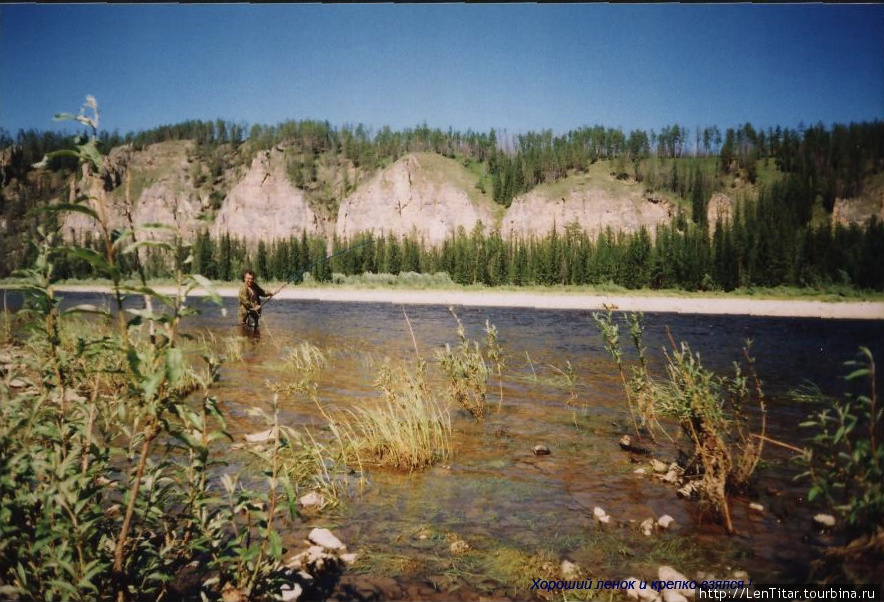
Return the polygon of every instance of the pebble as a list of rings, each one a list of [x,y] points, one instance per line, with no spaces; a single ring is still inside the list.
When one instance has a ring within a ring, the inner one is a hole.
[[[450,552],[453,554],[461,554],[467,552],[470,548],[469,544],[462,540],[458,540],[450,543]]]
[[[669,467],[663,462],[657,459],[652,459],[650,462],[652,469],[657,473],[663,473],[667,472]]]
[[[577,580],[580,576],[580,570],[578,566],[574,563],[568,560],[563,560],[560,569],[560,574],[562,579],[569,580]]]
[[[657,525],[663,529],[668,529],[670,525],[674,522],[674,518],[667,514],[664,514],[657,519]]]
[[[665,482],[670,483],[678,483],[680,479],[679,472],[675,470],[669,469],[666,473],[662,478]]]
[[[677,602],[686,601],[687,597],[693,598],[696,592],[690,588],[677,588],[673,590],[664,590],[664,602]],[[667,565],[661,565],[658,569],[658,576],[660,581],[675,581],[688,582],[687,577],[672,567]],[[665,595],[665,591],[672,591],[678,594],[679,598],[668,600]]]
[[[534,446],[533,451],[534,455],[549,455],[551,452],[548,446],[544,444],[539,444]]]
[[[836,520],[833,515],[821,513],[817,514],[813,517],[813,521],[816,526],[820,528],[830,528],[834,527],[836,523]]]
[[[320,493],[313,491],[315,492],[310,492],[303,496],[299,500],[299,504],[304,507],[321,507],[324,503],[324,497]]]
[[[315,544],[331,550],[343,550],[346,546],[327,529],[321,528],[315,528],[308,534],[308,540]]]
[[[276,438],[276,431],[275,427],[271,427],[271,428],[261,432],[244,435],[247,442],[254,443],[264,443]]]

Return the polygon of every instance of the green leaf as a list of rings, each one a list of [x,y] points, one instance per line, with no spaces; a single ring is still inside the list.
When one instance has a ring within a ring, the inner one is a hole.
[[[58,113],[54,115],[53,120],[58,121],[73,121],[78,120],[78,115],[70,113],[62,112],[64,113]]]
[[[48,153],[46,153],[41,161],[32,165],[34,169],[47,168],[49,161],[57,157],[72,157],[76,159],[80,159],[80,154],[75,151],[67,149],[55,151]]]
[[[74,257],[82,259],[86,261],[98,271],[105,274],[113,274],[116,270],[110,264],[104,256],[96,251],[83,247],[77,247],[68,250],[68,254]]]
[[[102,308],[91,304],[82,304],[67,309],[62,312],[62,315],[74,314],[79,313],[96,314],[108,317],[111,317],[111,313],[106,308]]]
[[[853,380],[860,377],[867,376],[871,375],[871,370],[867,368],[861,368],[854,371],[845,377],[847,381]]]
[[[174,299],[172,296],[161,293],[150,287],[138,286],[123,286],[119,289],[124,293],[142,295],[142,296],[146,295],[154,298],[167,305],[172,306],[174,305]]]
[[[270,546],[270,551],[271,555],[274,560],[278,560],[282,555],[282,542],[279,533],[274,530],[268,533],[268,538]]]
[[[183,354],[180,348],[173,347],[168,349],[165,362],[166,368],[166,373],[171,383],[177,383],[183,376],[185,371],[184,366],[184,359]]]
[[[78,203],[57,203],[37,209],[40,211],[45,212],[72,212],[81,213],[91,217],[100,223],[100,219],[97,212],[89,206]]]
[[[175,250],[174,246],[167,242],[163,241],[147,239],[149,240],[141,240],[134,243],[130,243],[121,251],[125,254],[130,254],[142,247],[149,247],[162,249],[173,253]]]

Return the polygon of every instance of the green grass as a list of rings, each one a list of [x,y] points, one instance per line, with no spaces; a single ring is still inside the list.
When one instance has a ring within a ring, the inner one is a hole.
[[[449,412],[436,400],[419,367],[415,372],[403,365],[395,366],[389,363],[381,367],[376,385],[382,392],[382,397],[374,403],[367,400],[364,405],[330,415],[323,410],[333,432],[343,447],[345,457],[360,466],[369,465],[410,471],[423,469],[448,460],[452,453],[452,432]]]

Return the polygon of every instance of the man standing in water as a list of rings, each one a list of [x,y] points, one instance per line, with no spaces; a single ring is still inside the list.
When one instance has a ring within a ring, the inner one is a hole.
[[[272,293],[266,293],[255,281],[255,273],[251,270],[246,270],[243,275],[244,284],[239,291],[239,315],[242,324],[253,329],[257,330],[258,326],[258,322],[261,314],[261,297],[272,297]]]

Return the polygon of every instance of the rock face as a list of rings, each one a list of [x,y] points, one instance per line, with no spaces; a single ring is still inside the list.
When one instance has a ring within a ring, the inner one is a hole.
[[[462,168],[453,160],[425,153],[406,155],[367,182],[342,202],[339,209],[335,231],[338,237],[349,239],[361,232],[372,232],[378,235],[392,234],[397,237],[414,234],[423,239],[425,244],[437,246],[461,227],[470,232],[480,220],[486,227],[494,224],[494,211],[488,199],[471,197],[469,184]]]
[[[721,193],[714,193],[711,197],[707,205],[707,222],[710,234],[714,232],[719,219],[725,226],[733,220],[734,216],[734,202],[728,195]]]
[[[865,198],[861,199],[853,198],[848,199],[836,198],[832,214],[832,223],[847,226],[851,224],[866,226],[873,216],[880,222],[884,222],[884,188],[872,192]]]
[[[259,152],[245,175],[230,191],[217,214],[209,233],[216,237],[228,233],[232,236],[253,242],[263,240],[267,242],[301,236],[304,231],[309,235],[326,233],[321,221],[310,207],[303,192],[293,186],[286,174],[283,154],[275,150]]]
[[[96,199],[103,198],[107,221],[113,229],[127,226],[126,209],[128,203],[134,224],[156,223],[170,226],[186,239],[192,239],[200,227],[199,217],[204,208],[205,202],[189,180],[187,155],[193,143],[173,141],[156,144],[141,152],[135,152],[129,147],[116,147],[104,161],[105,165],[102,173],[95,175],[84,172],[78,182],[76,195],[91,197],[85,203],[100,213],[102,208]],[[62,232],[66,238],[81,238],[88,233],[96,237],[99,231],[93,219],[79,212],[65,215]],[[171,233],[154,230],[149,233],[142,234],[141,238],[169,238]],[[131,177],[130,193],[127,201],[125,179]]]
[[[504,237],[523,238],[548,235],[555,229],[558,234],[564,233],[567,226],[575,223],[593,239],[609,227],[614,231],[635,232],[644,226],[652,233],[657,224],[669,223],[672,211],[668,202],[645,198],[637,187],[625,195],[611,195],[600,185],[587,181],[577,182],[574,187],[553,198],[542,187],[516,198],[505,214],[501,232]]]
[[[258,152],[247,169],[229,170],[213,183],[215,192],[227,191],[223,199],[210,197],[212,186],[201,186],[194,180],[203,180],[204,169],[195,158],[194,141],[171,141],[151,145],[140,151],[127,146],[112,150],[101,175],[85,175],[78,180],[78,194],[104,197],[111,228],[126,227],[126,202],[136,225],[158,222],[174,228],[183,238],[191,240],[205,227],[214,238],[227,234],[250,243],[300,237],[302,233],[351,240],[360,233],[417,237],[424,245],[439,246],[462,228],[469,235],[480,222],[486,235],[497,229],[504,238],[546,237],[554,228],[560,233],[575,223],[592,238],[609,227],[614,231],[633,232],[647,226],[652,236],[655,225],[669,223],[676,209],[669,201],[647,195],[640,185],[597,176],[580,176],[540,187],[517,198],[507,210],[493,202],[489,193],[481,189],[478,176],[457,161],[432,153],[414,153],[405,156],[364,182],[341,203],[334,218],[313,209],[307,192],[296,188],[287,174],[285,151],[279,148]],[[81,239],[88,232],[98,234],[90,217],[74,213],[65,218],[64,235]],[[170,236],[158,230],[141,238]]]

